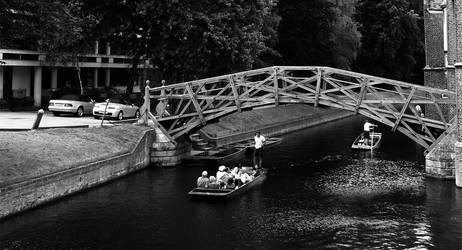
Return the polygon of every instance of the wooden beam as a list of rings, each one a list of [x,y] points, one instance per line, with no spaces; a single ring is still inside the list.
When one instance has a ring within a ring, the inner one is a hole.
[[[278,76],[278,69],[276,68],[274,68],[274,75],[273,79],[274,89],[274,98],[275,106],[279,106],[279,95]]]
[[[400,114],[398,116],[392,129],[393,132],[397,131],[396,130],[396,129],[401,121],[402,117],[404,113],[408,107],[411,100],[414,94],[416,89],[414,88],[413,87],[410,94],[409,94],[405,103],[401,110]]]
[[[171,142],[172,142],[176,147],[177,143],[174,138],[171,137],[171,136],[163,126],[158,122],[156,118],[153,114],[149,112],[148,114],[151,120],[154,122],[155,126],[159,128],[169,140]]]
[[[319,68],[317,71],[316,89],[315,94],[314,106],[317,107],[318,107],[319,99],[321,90],[322,76],[322,72]]]
[[[368,79],[363,79],[361,82],[361,87],[360,92],[358,96],[358,100],[356,104],[355,110],[355,114],[357,114],[361,104],[363,100],[366,93],[366,90]]]
[[[230,77],[229,79],[229,83],[232,89],[233,94],[235,103],[238,111],[239,112],[243,111],[241,109],[241,105],[239,99],[239,95],[235,84],[234,81],[233,77]]]
[[[445,118],[443,114],[441,109],[437,103],[435,102],[434,104],[441,119],[444,122],[445,126],[446,131],[448,127],[448,126]],[[433,93],[430,93],[430,96],[433,101],[435,101],[435,98]]]
[[[191,84],[187,84],[186,87],[187,90],[190,96],[192,102],[194,106],[195,107],[198,114],[200,120],[203,125],[207,124],[205,122],[205,121],[204,117],[202,113],[202,110],[200,106],[195,97],[195,95],[191,87]]]

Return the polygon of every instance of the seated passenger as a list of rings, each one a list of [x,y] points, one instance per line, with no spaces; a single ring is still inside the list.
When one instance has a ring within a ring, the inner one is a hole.
[[[226,184],[226,187],[224,188],[229,189],[235,189],[236,185],[235,187],[234,180],[230,178]]]
[[[253,174],[251,175],[247,174],[249,173],[244,173],[242,174],[241,174],[240,178],[241,182],[245,184],[246,183],[252,181],[254,179],[254,175]]]
[[[203,171],[201,176],[199,178],[198,176],[197,183],[197,187],[206,188],[207,188],[209,182],[209,178],[207,177],[208,175],[207,171]]]
[[[219,183],[217,183],[216,178],[214,176],[210,176],[209,182],[208,184],[208,188],[212,188],[219,189],[220,187]]]
[[[223,165],[221,165],[218,169],[217,174],[216,172],[216,176],[217,182],[224,181],[222,180],[224,175],[226,174],[225,169],[226,171],[226,167]]]
[[[231,172],[231,176],[232,174],[234,178],[239,178],[239,177],[241,173],[242,164],[240,162]]]

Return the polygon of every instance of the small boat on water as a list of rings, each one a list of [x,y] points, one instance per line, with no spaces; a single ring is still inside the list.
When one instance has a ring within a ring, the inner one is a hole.
[[[268,148],[270,147],[278,144],[281,143],[283,138],[279,137],[269,137],[265,139],[264,148]],[[253,139],[247,141],[239,142],[232,144],[229,146],[235,147],[239,147],[254,148],[254,145],[255,143]]]
[[[363,132],[356,138],[351,147],[354,149],[364,150],[368,150],[375,149],[378,147],[382,137],[382,133],[376,132],[370,132],[371,138],[368,139],[366,144],[365,137],[365,133]]]
[[[231,161],[237,159],[243,155],[245,151],[245,147],[220,147],[216,148],[204,151],[201,151],[195,154],[190,156],[191,159],[201,161],[210,161],[214,163],[223,163]]]
[[[201,198],[222,199],[226,199],[234,197],[248,190],[257,185],[261,184],[266,177],[267,169],[260,169],[259,172],[260,172],[253,180],[242,185],[237,188],[233,189],[229,189],[201,188],[195,188],[187,194],[192,198]]]
[[[189,160],[203,162],[207,162],[215,164],[222,164],[233,161],[240,158],[253,152],[254,146],[253,140],[239,142],[224,146],[212,148],[207,150],[198,150],[191,152],[191,155],[186,159]],[[271,137],[266,140],[265,144],[265,148],[276,145],[282,141],[282,138],[276,137]]]

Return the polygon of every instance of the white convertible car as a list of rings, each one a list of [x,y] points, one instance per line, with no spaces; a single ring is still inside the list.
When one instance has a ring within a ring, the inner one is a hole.
[[[93,109],[93,114],[94,118],[98,119],[102,117],[105,112],[105,117],[111,118],[115,118],[119,120],[130,117],[136,118],[140,118],[140,112],[139,107],[134,104],[129,103],[128,101],[123,98],[119,96],[116,96],[109,99],[105,102],[96,103]],[[107,109],[106,107],[107,104]]]
[[[48,110],[52,112],[56,116],[58,116],[65,113],[70,114],[74,114],[80,117],[86,114],[91,114],[94,106],[94,101],[89,97],[85,95],[70,94],[66,94],[58,98],[50,100],[49,103]]]

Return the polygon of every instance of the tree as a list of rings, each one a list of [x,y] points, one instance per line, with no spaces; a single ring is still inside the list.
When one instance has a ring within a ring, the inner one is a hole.
[[[415,82],[421,79],[421,68],[416,71],[416,67],[421,59],[424,52],[423,33],[419,25],[420,17],[410,7],[408,0],[387,0],[373,1],[361,0],[357,8],[355,18],[360,25],[360,29],[362,36],[361,42],[362,46],[358,57],[356,66],[358,70],[370,74],[406,81]]]
[[[53,63],[71,64],[75,66],[80,85],[81,93],[83,93],[83,88],[80,76],[79,55],[87,52],[93,43],[93,39],[88,31],[90,26],[94,25],[96,21],[92,15],[86,15],[81,11],[82,3],[77,0],[62,1],[44,0],[32,0],[28,1],[12,0],[12,1],[0,1],[0,13],[4,18],[0,19],[0,32],[3,34],[0,37],[0,46],[3,48],[10,48],[31,49],[40,51],[46,53],[46,60]]]
[[[46,17],[41,14],[40,19],[44,18],[42,28],[38,29],[39,33],[38,50],[47,53],[46,59],[53,63],[71,64],[75,67],[79,83],[81,94],[84,94],[84,90],[81,77],[80,56],[86,53],[90,53],[96,39],[95,35],[90,32],[91,27],[95,25],[97,21],[95,17],[82,11],[83,3],[78,0],[62,1],[55,1],[51,4],[46,5],[42,7],[41,11],[47,13]]]
[[[356,28],[356,24],[352,21],[350,17],[343,15],[340,10],[331,3],[323,0],[302,1],[286,0],[280,0],[278,7],[278,12],[281,17],[279,29],[279,50],[283,57],[283,63],[289,65],[322,65],[335,67],[349,69],[355,59],[359,44],[360,35]]]
[[[98,26],[101,31],[101,26],[110,27],[111,40],[116,40],[134,56],[134,66],[141,59],[149,59],[168,82],[188,80],[250,69],[255,66],[264,64],[265,59],[278,54],[265,43],[275,40],[278,19],[272,10],[276,4],[274,0],[257,0],[243,1],[239,0],[219,1],[209,0],[181,1],[171,0],[153,1],[143,0],[96,3],[92,3],[88,0],[89,9],[96,10],[102,18]],[[111,16],[111,12],[119,14]]]

